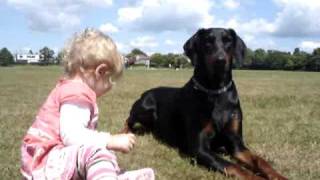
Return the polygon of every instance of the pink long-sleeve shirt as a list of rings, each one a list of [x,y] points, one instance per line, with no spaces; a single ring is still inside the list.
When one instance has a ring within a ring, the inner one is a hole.
[[[85,83],[77,81],[67,80],[60,80],[54,89],[52,90],[47,99],[40,109],[32,125],[23,139],[21,150],[22,156],[22,164],[21,171],[24,177],[29,178],[31,177],[35,179],[41,177],[50,151],[57,148],[62,148],[68,145],[85,143],[86,142],[76,141],[72,138],[76,137],[78,131],[84,132],[97,137],[97,138],[90,136],[94,139],[102,139],[103,136],[108,137],[108,134],[101,133],[94,131],[96,129],[98,117],[98,110],[96,102],[96,95]],[[76,128],[70,133],[66,133],[71,123],[67,120],[71,115],[65,112],[62,119],[61,114],[61,107],[64,106],[63,110],[70,108],[69,105],[83,107],[90,110],[88,125],[82,124],[85,121],[78,121],[75,119],[71,119],[75,124],[80,123],[80,125],[75,125]],[[73,172],[76,163],[72,163],[75,156],[70,155],[70,173]],[[64,118],[64,122],[68,121],[68,123],[64,123],[63,133],[61,133],[61,122]],[[66,177],[73,175],[71,174],[65,174]],[[104,145],[100,140],[100,145]],[[81,127],[85,128],[87,129],[81,129]]]

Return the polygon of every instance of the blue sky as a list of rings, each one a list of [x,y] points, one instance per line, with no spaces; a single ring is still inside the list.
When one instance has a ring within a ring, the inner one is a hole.
[[[292,51],[296,47],[309,52],[320,45],[320,1],[316,0],[267,0],[263,1],[253,0],[138,0],[117,1],[111,0],[0,0],[0,48],[6,47],[13,53],[30,50],[37,52],[46,45],[57,52],[63,48],[65,42],[76,32],[80,31],[86,27],[93,27],[101,30],[113,38],[122,53],[128,53],[134,48],[139,48],[149,54],[156,52],[166,53],[170,52],[181,53],[184,42],[201,27],[218,27],[233,28],[246,43],[248,47],[255,49],[259,48]]]

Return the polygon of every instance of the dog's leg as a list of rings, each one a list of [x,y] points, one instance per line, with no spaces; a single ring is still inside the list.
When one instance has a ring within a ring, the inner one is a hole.
[[[235,177],[240,178],[238,179],[249,180],[247,179],[254,180],[263,180],[264,178],[257,176],[250,172],[244,169],[240,166],[230,162],[222,158],[216,154],[210,151],[210,138],[207,137],[206,133],[201,132],[197,140],[193,141],[192,145],[190,144],[193,147],[199,147],[195,149],[194,150],[194,154],[196,158],[198,163],[205,166],[210,169],[219,171],[219,172],[223,173],[228,176]]]
[[[240,166],[238,165],[225,160],[218,156],[213,154],[202,152],[197,154],[197,162],[198,160],[199,164],[203,165],[209,168],[209,169],[213,169],[218,171],[224,174],[229,177],[235,177],[242,180],[265,180],[265,179],[259,176],[257,176],[250,172],[244,169]]]
[[[234,158],[238,160],[239,162],[243,164],[247,167],[255,171],[261,172],[263,175],[264,176],[268,178],[269,179],[286,180],[288,179],[284,177],[278,173],[273,169],[269,163],[262,158],[257,155],[253,154],[249,149],[241,151],[235,153],[234,156]]]
[[[228,141],[229,141],[227,149],[233,158],[234,158],[245,167],[251,170],[255,173],[257,173],[266,178],[274,180],[274,179],[279,180],[286,180],[288,179],[281,175],[273,169],[269,163],[262,158],[257,155],[253,154],[248,148],[246,148],[241,137],[237,135],[233,134],[228,134],[227,137]]]
[[[225,135],[225,147],[226,147],[229,154],[241,164],[248,169],[266,178],[271,179],[285,180],[288,179],[281,175],[273,169],[269,163],[262,158],[252,153],[245,145],[242,136],[242,119],[241,110],[239,110],[234,112],[228,128],[226,128]]]

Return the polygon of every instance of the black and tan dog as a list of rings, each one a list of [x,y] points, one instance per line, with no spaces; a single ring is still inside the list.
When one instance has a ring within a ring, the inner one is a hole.
[[[262,158],[254,154],[246,147],[242,137],[242,113],[236,87],[232,77],[232,60],[242,61],[247,47],[232,29],[212,28],[207,29],[200,29],[185,43],[184,48],[185,53],[190,59],[194,67],[194,73],[192,78],[181,88],[160,87],[146,91],[135,103],[132,108],[124,131],[129,131],[136,133],[142,130],[146,132],[151,132],[159,139],[171,146],[176,147],[183,153],[195,158],[198,163],[210,169],[219,171],[229,176],[233,176],[242,179],[287,179],[278,173]],[[239,163],[233,163],[220,157],[217,153],[222,148]],[[140,123],[140,127],[135,125]]]

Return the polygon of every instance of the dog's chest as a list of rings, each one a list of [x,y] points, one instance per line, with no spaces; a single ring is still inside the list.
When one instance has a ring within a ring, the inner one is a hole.
[[[209,119],[205,120],[202,120],[201,124],[202,126],[202,131],[201,131],[205,136],[209,138],[213,138],[216,134],[215,127],[214,129],[213,121]]]
[[[219,105],[221,106],[209,106],[205,113],[206,114],[204,118],[201,121],[201,123],[202,131],[210,137],[214,136],[216,134],[220,133],[225,127],[231,121],[233,112],[231,107],[223,106]]]

